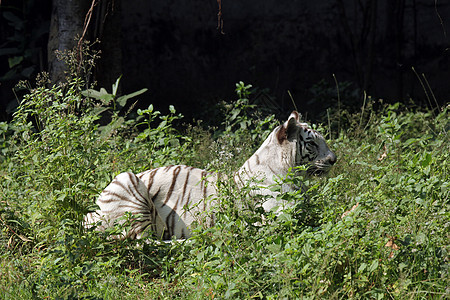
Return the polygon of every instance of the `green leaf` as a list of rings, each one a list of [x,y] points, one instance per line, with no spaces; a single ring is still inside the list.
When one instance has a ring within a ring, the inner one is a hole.
[[[426,242],[427,238],[425,234],[421,232],[417,234],[415,238],[416,242],[418,245],[423,244]]]
[[[240,114],[240,110],[238,109],[233,109],[231,112],[231,117],[229,119],[230,121],[234,121],[239,114]]]
[[[399,264],[398,267],[401,272],[406,266],[407,268],[407,264],[406,264],[402,262],[402,263]]]
[[[375,271],[378,267],[379,263],[378,264],[378,259],[374,259],[372,262],[372,263],[368,269],[369,272],[371,272]]]
[[[114,130],[118,128],[124,123],[124,118],[122,117],[120,117],[112,121],[107,125],[100,128],[101,132],[101,136],[104,137],[109,136]]]
[[[405,144],[403,145],[408,146],[418,141],[419,140],[415,138],[411,138],[407,140],[403,143]]]
[[[424,200],[420,198],[416,198],[415,200],[415,204],[416,203],[419,205],[423,205],[424,204]]]
[[[9,68],[13,68],[15,66],[19,64],[23,61],[23,56],[16,56],[8,59],[9,67]]]
[[[112,86],[112,93],[115,97],[117,94],[117,92],[121,77],[123,76],[121,74],[116,81]]]
[[[269,244],[268,246],[267,244],[267,249],[273,253],[279,253],[281,250],[281,245],[277,244]]]
[[[110,101],[113,100],[114,96],[111,94],[107,93],[107,91],[103,88],[101,88],[100,91],[97,91],[93,89],[89,89],[81,92],[83,96],[89,97],[92,98],[99,100],[103,100],[103,101],[105,105],[109,104]]]
[[[291,222],[293,219],[292,220],[292,215],[288,213],[284,212],[283,212],[279,215],[278,219],[279,217],[279,220],[287,222]]]
[[[133,93],[119,97],[116,101],[117,103],[120,107],[124,107],[128,99],[132,98],[144,93],[149,89],[145,88],[143,89],[142,89]]]
[[[430,153],[427,153],[424,158],[421,162],[422,167],[426,167],[431,163],[432,157]]]
[[[366,263],[362,263],[358,269],[358,273],[361,273],[366,269],[367,265]]]
[[[99,115],[104,112],[110,109],[109,107],[96,107],[91,110],[90,109],[90,114],[95,116]]]
[[[163,122],[162,120],[158,127],[159,128],[163,128],[167,125],[167,121],[164,120]]]

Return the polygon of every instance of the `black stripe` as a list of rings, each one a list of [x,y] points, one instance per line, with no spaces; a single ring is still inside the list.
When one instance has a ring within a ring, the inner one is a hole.
[[[147,198],[139,192],[138,185],[140,184],[138,180],[139,180],[134,173],[127,173],[129,176],[131,182],[133,185],[134,189],[133,191],[130,187],[129,189],[130,191],[136,199],[137,200],[143,205],[147,205]],[[136,196],[140,196],[140,199]],[[144,201],[140,200],[143,199]],[[135,192],[137,193],[134,193]]]
[[[105,190],[100,194],[102,195],[104,194],[113,196],[120,199],[120,200],[127,201],[128,201],[128,198],[125,197],[117,194],[114,192],[109,191]],[[100,196],[97,201],[104,203],[109,203],[117,201],[117,199],[107,199],[109,200],[101,199],[104,197]]]
[[[246,160],[248,161],[246,162],[248,166],[248,168],[251,174],[252,173],[253,173],[250,166],[250,160]]]
[[[154,181],[154,177],[155,177],[157,172],[158,172],[160,168],[156,168],[156,169],[151,170],[149,176],[148,182],[147,184],[147,188],[150,192],[150,190],[152,186]]]
[[[166,172],[167,172],[173,167],[175,166],[173,165],[169,165],[165,167],[164,170]]]
[[[182,193],[181,197],[180,201],[181,199],[181,204],[183,204],[185,197],[186,191],[188,184],[190,175],[192,171],[193,167],[191,167],[187,170],[185,182],[184,184]],[[189,201],[189,200],[190,199],[186,200]]]
[[[181,167],[180,166],[176,166],[173,172],[173,175],[172,182],[167,193],[166,199],[165,200],[163,204],[163,207],[168,202],[173,192],[175,184],[176,184],[177,178],[180,172]]]
[[[190,189],[188,194],[186,204],[185,202],[184,206],[188,206],[189,203],[191,199],[191,189]]]
[[[142,201],[133,193],[131,189],[126,186],[121,182],[117,180],[113,180],[113,182],[109,185],[113,184],[117,185],[123,190],[134,197],[137,200],[142,204],[146,205],[145,201]],[[103,191],[105,192],[109,192],[107,193],[115,195],[119,198],[124,201],[129,201],[137,204],[128,198],[123,198],[123,197],[118,195],[114,192],[110,192],[107,190]],[[131,179],[130,173],[126,173],[130,176],[130,179]],[[145,199],[141,194],[140,196],[145,200]],[[133,184],[134,189],[135,188],[137,187]],[[103,202],[107,203],[106,201],[101,201],[99,202]],[[130,180],[131,182],[133,183],[132,180]]]
[[[271,171],[273,174],[277,174],[271,167],[269,164],[268,167]]]

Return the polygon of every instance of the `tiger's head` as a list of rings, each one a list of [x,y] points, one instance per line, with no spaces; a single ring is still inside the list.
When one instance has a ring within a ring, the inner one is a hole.
[[[294,166],[307,166],[307,174],[319,176],[327,173],[335,163],[337,159],[336,155],[330,150],[323,136],[319,133],[308,126],[308,124],[301,122],[299,113],[293,111],[286,122],[279,127],[276,135],[278,142],[282,147],[284,145],[288,148],[292,149],[295,159],[293,163]]]

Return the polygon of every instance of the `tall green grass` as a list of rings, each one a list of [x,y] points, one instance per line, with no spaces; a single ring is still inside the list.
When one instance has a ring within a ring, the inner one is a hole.
[[[114,176],[123,171],[137,172],[162,165],[182,163],[225,172],[237,169],[261,143],[276,123],[273,116],[263,116],[248,101],[251,86],[237,84],[238,101],[224,107],[222,127],[214,129],[180,123],[181,116],[171,106],[169,115],[163,115],[152,107],[134,114],[124,110],[114,91],[93,98],[81,88],[85,86],[75,78],[65,86],[39,87],[31,90],[22,102],[12,122],[0,124],[0,213],[2,228],[0,239],[0,294],[5,299],[57,298],[130,299],[180,298],[185,299],[214,298],[294,298],[443,299],[449,295],[449,168],[448,107],[433,111],[408,108],[399,104],[373,109],[368,104],[359,115],[341,114],[339,122],[346,125],[328,144],[338,155],[338,163],[326,178],[292,178],[304,183],[308,191],[279,195],[283,199],[296,202],[296,206],[286,210],[279,216],[264,212],[254,204],[264,200],[251,197],[247,189],[237,190],[226,182],[220,184],[221,205],[217,208],[217,222],[213,228],[196,227],[190,240],[171,244],[108,239],[108,234],[84,229],[81,222],[86,212],[94,208],[95,198]],[[316,126],[326,135],[330,128]]]

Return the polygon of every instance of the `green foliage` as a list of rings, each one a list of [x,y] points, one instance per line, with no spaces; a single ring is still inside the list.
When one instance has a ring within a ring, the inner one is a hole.
[[[101,104],[100,108],[96,110],[96,114],[100,114],[108,109],[112,102],[112,112],[117,114],[127,103],[128,100],[144,93],[149,89],[145,88],[127,95],[118,96],[118,91],[121,75],[112,86],[112,93],[110,94],[105,90],[107,89],[102,88],[98,91],[94,89],[87,89],[86,91],[82,91],[81,94],[84,96],[92,98],[99,100]]]
[[[66,65],[68,71],[65,71],[67,83],[78,79],[80,87],[84,85],[84,89],[92,88],[91,79],[96,60],[100,58],[100,50],[94,50],[95,46],[99,42],[98,40],[91,42],[87,40],[82,40],[78,35],[74,39],[77,45],[74,49],[55,50],[55,52],[57,59],[63,61]]]
[[[354,298],[401,299],[444,298],[449,292],[449,169],[448,106],[436,115],[429,111],[409,110],[398,105],[386,106],[377,111],[367,105],[365,110],[347,120],[348,129],[341,128],[339,137],[329,142],[339,159],[329,176],[322,178],[287,177],[283,180],[305,187],[304,191],[280,194],[280,199],[295,205],[277,216],[272,212],[264,212],[259,205],[265,198],[252,196],[250,185],[237,191],[232,182],[219,182],[219,204],[216,208],[216,225],[212,228],[195,227],[192,239],[169,244],[146,241],[116,240],[111,237],[124,228],[116,228],[105,234],[81,227],[86,211],[95,209],[94,199],[116,174],[129,170],[136,172],[161,165],[186,163],[231,173],[259,146],[275,124],[273,116],[265,117],[247,100],[251,91],[251,85],[237,84],[238,101],[223,106],[226,117],[219,129],[203,128],[199,125],[180,125],[181,115],[170,105],[168,115],[163,115],[152,106],[138,111],[136,116],[123,111],[127,100],[140,94],[142,90],[123,97],[117,95],[119,79],[110,94],[104,90],[86,92],[84,81],[74,78],[64,86],[34,88],[24,98],[11,123],[0,123],[0,244],[0,293],[5,298],[97,298],[101,299],[172,298],[194,299],[211,298],[288,298],[323,299]],[[184,134],[176,128],[185,128]]]
[[[239,97],[237,101],[227,105],[224,105],[225,110],[224,114],[226,119],[222,123],[224,129],[221,135],[228,135],[233,137],[233,142],[240,143],[242,138],[248,136],[253,140],[264,140],[271,131],[271,125],[273,125],[274,116],[270,116],[263,118],[261,113],[255,104],[250,104],[248,98],[251,94],[252,85],[245,85],[242,81],[236,84],[236,92]]]
[[[5,28],[6,39],[0,47],[0,58],[3,59],[7,58],[9,70],[4,74],[0,74],[0,80],[4,82],[10,80],[17,80],[21,78],[31,78],[32,74],[38,70],[39,60],[39,52],[43,50],[36,47],[49,31],[49,22],[41,19],[32,8],[39,2],[32,0],[17,5],[14,3],[2,6],[2,14],[0,18],[7,24],[9,28]]]
[[[175,122],[183,118],[183,114],[176,114],[175,108],[170,104],[169,109],[170,113],[165,116],[158,111],[154,110],[153,105],[151,105],[145,110],[138,109],[137,114],[143,118],[138,118],[138,120],[143,120],[138,125],[145,125],[146,127],[143,131],[136,136],[135,141],[144,142],[147,148],[146,151],[151,155],[146,159],[151,162],[149,167],[148,163],[143,170],[147,169],[151,166],[154,167],[163,166],[169,164],[176,164],[184,159],[188,159],[192,154],[189,153],[192,139],[179,133],[174,127]],[[157,119],[159,123],[155,127],[155,122]]]
[[[209,156],[208,163],[205,168],[228,172],[236,170],[243,164],[246,159],[252,155],[258,146],[254,141],[263,141],[270,133],[273,129],[275,124],[275,119],[274,115],[265,116],[258,108],[255,104],[250,104],[248,98],[252,92],[252,85],[245,85],[242,81],[236,84],[236,92],[239,98],[235,101],[230,103],[221,103],[221,109],[223,112],[223,119],[220,130],[216,130],[213,142],[208,151],[216,157]],[[245,145],[251,145],[250,147]]]

